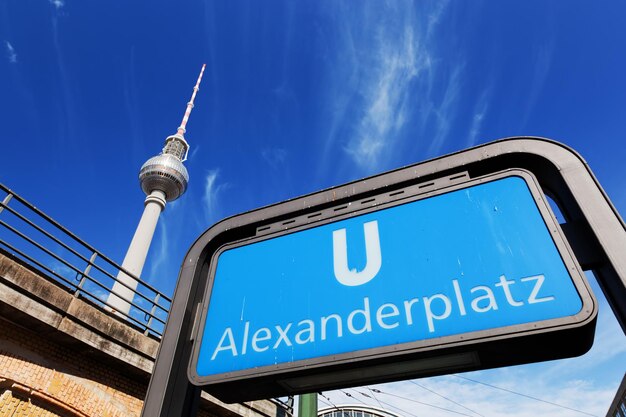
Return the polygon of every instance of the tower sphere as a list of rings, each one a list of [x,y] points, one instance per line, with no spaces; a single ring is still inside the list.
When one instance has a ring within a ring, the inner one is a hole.
[[[175,134],[167,137],[164,148],[160,154],[147,160],[140,169],[139,178],[142,190],[148,195],[155,191],[160,191],[164,193],[167,202],[175,200],[185,192],[189,180],[189,176],[187,170],[183,164],[187,157],[189,146],[184,137],[185,128],[194,105],[194,100],[200,84],[204,70],[207,65],[204,64],[199,75],[190,100],[187,104],[186,110],[181,123]]]
[[[175,200],[186,191],[189,178],[187,170],[180,159],[173,155],[168,153],[163,153],[147,160],[142,166],[139,174],[139,178],[142,190],[148,195],[157,189],[165,194],[167,202]]]

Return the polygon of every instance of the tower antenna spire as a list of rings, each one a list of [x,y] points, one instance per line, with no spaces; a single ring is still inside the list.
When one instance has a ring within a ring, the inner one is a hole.
[[[195,86],[194,86],[192,95],[190,100],[187,104],[186,110],[185,112],[180,126],[178,127],[177,134],[183,136],[186,131],[186,125],[188,121],[189,117],[194,106],[194,100],[200,85],[204,70],[205,70],[206,64],[203,64]]]

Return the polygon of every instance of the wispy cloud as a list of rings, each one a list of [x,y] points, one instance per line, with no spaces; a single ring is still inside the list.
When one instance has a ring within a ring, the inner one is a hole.
[[[123,92],[125,113],[128,118],[128,123],[130,127],[128,137],[130,144],[130,151],[125,156],[133,159],[134,161],[141,160],[145,157],[146,151],[143,141],[144,136],[143,134],[142,121],[139,110],[139,96],[136,79],[135,49],[132,45],[130,49],[128,71],[124,72],[123,85]]]
[[[436,153],[441,149],[453,125],[463,80],[463,58],[443,59],[450,52],[440,50],[438,36],[449,2],[437,2],[434,7],[400,1],[390,3],[374,2],[357,9],[338,7],[333,12],[336,29],[333,33],[332,65],[328,72],[328,89],[325,118],[320,162],[320,174],[327,173],[331,164],[336,171],[340,167],[358,170],[358,175],[367,174],[390,167],[409,153],[425,152]],[[332,163],[337,157],[333,150],[338,147],[342,149],[348,163]]]
[[[68,279],[73,278],[77,275],[77,272],[69,267],[65,264],[59,261],[54,260],[49,264],[49,268],[55,273],[59,275]]]
[[[624,335],[620,327],[607,304],[601,303],[598,316],[598,320],[594,345],[588,353],[581,357],[571,360],[576,362],[576,366],[572,366],[571,361],[563,361],[555,362],[550,368],[546,370],[544,376],[549,379],[554,380],[561,378],[573,378],[582,372],[595,370],[597,374],[599,367],[612,363],[619,363],[619,356],[626,357],[626,343],[624,343]]]
[[[390,146],[407,120],[407,100],[411,90],[410,85],[423,66],[424,56],[418,56],[419,46],[414,26],[410,20],[405,20],[401,31],[387,22],[382,22],[375,30],[373,61],[362,86],[363,108],[362,116],[357,123],[354,136],[350,139],[345,149],[356,164],[369,170],[378,168],[381,157],[390,151]]]
[[[461,77],[463,66],[459,65],[452,70],[447,81],[445,88],[438,103],[432,105],[430,114],[433,120],[434,133],[431,140],[428,150],[429,156],[435,156],[439,155],[446,139],[447,139],[453,122],[456,116],[457,101],[461,86]]]
[[[194,160],[199,151],[201,147],[200,145],[194,144],[194,146],[192,147],[190,147],[190,152],[191,151],[188,157],[189,160],[192,161]]]
[[[469,132],[466,144],[466,147],[470,147],[477,144],[477,139],[481,131],[484,119],[488,110],[488,106],[491,96],[491,88],[489,88],[484,90],[476,102]]]
[[[49,0],[52,5],[58,10],[62,8],[65,4],[66,3],[62,0]]]
[[[169,259],[169,245],[171,237],[168,232],[168,217],[165,215],[161,215],[157,225],[160,238],[156,243],[155,248],[152,248],[150,273],[147,277],[145,273],[141,275],[143,279],[152,282],[159,278],[161,268]],[[171,209],[172,207],[167,207]]]
[[[228,187],[228,183],[218,184],[219,170],[215,169],[208,172],[205,177],[205,184],[203,198],[205,219],[210,225],[220,218],[219,204],[219,200],[221,192]]]
[[[287,157],[287,150],[280,148],[271,148],[263,149],[261,153],[262,156],[271,167],[275,169],[284,163]]]
[[[58,119],[61,134],[63,139],[72,140],[75,138],[74,133],[77,118],[75,112],[76,106],[74,105],[75,97],[71,83],[75,79],[67,72],[62,45],[60,41],[59,30],[59,16],[53,14],[52,19],[52,37],[54,48],[56,55],[59,78],[58,87],[60,88],[63,105],[59,107],[59,115]]]
[[[551,69],[555,46],[555,41],[552,39],[544,43],[537,48],[534,55],[534,61],[532,66],[533,70],[533,77],[530,82],[531,88],[526,96],[527,98],[525,111],[521,120],[521,128],[524,129],[539,97],[543,90]]]
[[[539,415],[562,416],[584,415],[573,412],[573,408],[590,413],[601,413],[612,393],[610,389],[600,389],[592,387],[589,383],[579,380],[563,381],[559,384],[545,384],[537,374],[527,378],[521,377],[517,372],[506,373],[495,382],[491,381],[488,386],[472,381],[481,381],[481,377],[470,374],[471,381],[451,376],[446,377],[434,378],[424,381],[423,385],[432,390],[450,397],[450,393],[454,393],[453,398],[459,403],[486,416],[492,416],[503,415],[521,417],[527,417]],[[438,397],[416,389],[414,385],[402,384],[401,389],[405,394],[420,392],[420,396],[427,402],[443,407],[466,413],[467,411]],[[450,415],[443,412],[434,412],[434,416]]]
[[[14,48],[10,42],[5,40],[5,44],[7,53],[7,57],[10,63],[17,63],[17,55]]]
[[[402,415],[427,415],[431,417],[446,417],[451,415],[482,416],[493,416],[534,417],[538,415],[546,415],[557,417],[570,417],[586,413],[599,416],[603,415],[614,393],[614,387],[597,387],[584,380],[566,380],[556,385],[547,385],[541,381],[541,375],[534,375],[525,378],[513,372],[494,381],[489,381],[489,386],[453,376],[447,376],[415,380],[416,384],[410,381],[389,384],[377,385],[373,393],[365,387],[323,393],[331,400],[321,400],[335,404],[355,403],[354,398],[373,406],[397,412]],[[475,381],[483,382],[479,373],[465,374]],[[572,410],[581,410],[581,414]]]

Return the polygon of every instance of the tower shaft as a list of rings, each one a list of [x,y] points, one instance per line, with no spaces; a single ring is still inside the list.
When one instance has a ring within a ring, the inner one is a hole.
[[[144,210],[136,230],[122,264],[122,268],[137,277],[141,275],[159,217],[166,204],[165,195],[162,191],[155,190],[146,198]],[[108,304],[110,308],[117,312],[123,312],[127,314],[130,310],[130,303],[132,302],[137,284],[137,280],[133,278],[121,270],[117,276],[108,299]]]

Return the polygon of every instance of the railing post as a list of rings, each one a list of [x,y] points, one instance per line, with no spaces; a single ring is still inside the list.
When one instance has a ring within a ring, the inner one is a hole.
[[[116,277],[108,271],[108,265],[121,272],[121,266],[89,245],[53,219],[0,183],[0,193],[5,193],[4,197],[0,196],[0,213],[6,210],[15,218],[5,216],[0,222],[0,228],[6,228],[20,243],[22,250],[6,241],[4,234],[0,234],[0,247],[38,270],[44,274],[66,286],[67,290],[76,297],[83,295],[101,304],[105,311],[110,312],[114,310],[107,305],[107,301],[96,295],[99,291],[95,287],[110,292],[105,280],[111,279],[115,281]],[[125,300],[137,310],[137,314],[119,314],[140,328],[144,327],[147,336],[151,331],[157,336],[162,336],[162,331],[157,330],[162,323],[164,327],[170,309],[160,305],[161,302],[172,304],[169,298],[125,269],[124,273],[130,276],[146,290],[129,289],[132,293],[141,299],[141,303],[135,303],[130,300]],[[56,254],[48,241],[43,242],[42,237],[48,238],[80,260],[75,264],[65,254]],[[57,273],[50,264],[50,258],[60,262],[69,268],[75,276],[65,276],[67,272]],[[42,255],[32,255],[32,249],[41,251]],[[142,307],[143,302],[152,304],[152,308]],[[98,271],[98,278],[91,277],[92,271]],[[16,200],[12,207],[8,207],[11,200]],[[142,321],[141,313],[146,314]],[[84,267],[79,266],[84,262]],[[43,224],[39,220],[47,222]],[[60,232],[61,236],[55,236]]]
[[[75,297],[77,297],[82,289],[83,286],[86,279],[86,275],[88,275],[97,256],[97,252],[93,252],[85,269],[81,276],[80,282],[79,283],[74,294]]]
[[[152,322],[154,317],[155,312],[156,314],[156,310],[160,298],[160,294],[158,292],[155,297],[148,322],[144,334],[147,335],[151,329]]]
[[[5,206],[9,203],[13,196],[13,194],[12,193],[8,193],[6,197],[3,199],[2,204],[1,206],[0,204],[0,213],[3,211]]]

